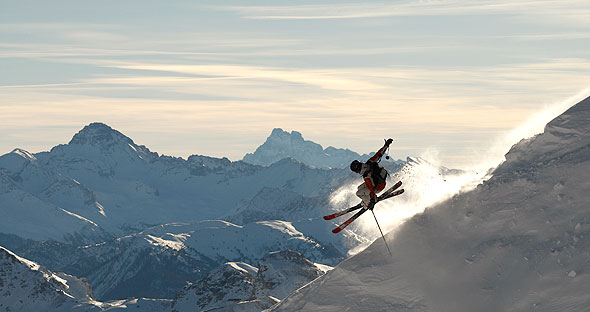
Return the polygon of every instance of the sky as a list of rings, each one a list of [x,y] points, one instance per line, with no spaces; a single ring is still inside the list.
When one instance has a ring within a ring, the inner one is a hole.
[[[397,159],[435,152],[445,166],[460,167],[481,158],[500,137],[505,137],[529,119],[570,99],[590,95],[590,2],[586,0],[509,0],[305,1],[155,1],[151,0],[101,1],[18,1],[0,0],[0,155],[19,147],[34,153],[68,142],[75,133],[91,122],[104,122],[159,154],[186,157],[195,154],[239,160],[262,144],[274,128],[301,132],[304,138],[328,147],[348,148],[361,154],[372,152],[381,146],[384,138],[395,138],[389,154]]]

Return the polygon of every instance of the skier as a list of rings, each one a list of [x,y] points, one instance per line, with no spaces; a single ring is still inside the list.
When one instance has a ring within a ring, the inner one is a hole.
[[[363,204],[367,209],[372,210],[377,200],[376,192],[382,191],[386,185],[386,180],[388,173],[383,167],[379,165],[381,158],[393,140],[390,138],[385,141],[384,146],[378,150],[374,156],[372,156],[365,164],[355,159],[350,165],[350,169],[355,172],[363,176],[364,182],[358,187],[356,195],[361,199]]]

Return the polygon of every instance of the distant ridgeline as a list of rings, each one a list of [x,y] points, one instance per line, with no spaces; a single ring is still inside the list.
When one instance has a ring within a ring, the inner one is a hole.
[[[341,149],[330,146],[325,149],[319,144],[305,140],[299,132],[293,131],[290,133],[276,127],[262,145],[258,147],[254,153],[249,153],[244,156],[243,161],[248,163],[266,166],[285,158],[293,158],[311,167],[320,168],[347,168],[353,160],[367,160],[374,152],[369,155],[361,155],[348,149]],[[390,162],[390,166],[399,165],[403,164],[403,161],[399,160]],[[380,146],[375,146],[376,151]],[[384,158],[383,162],[388,162]]]

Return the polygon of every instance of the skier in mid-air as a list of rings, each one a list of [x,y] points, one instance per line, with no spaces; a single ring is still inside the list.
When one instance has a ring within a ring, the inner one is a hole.
[[[368,210],[372,211],[380,231],[386,244],[386,242],[373,210],[374,207],[377,202],[400,195],[404,193],[404,189],[397,189],[402,186],[402,181],[399,181],[378,196],[375,194],[385,189],[388,171],[378,164],[389,147],[393,140],[390,138],[385,141],[384,146],[377,151],[375,155],[368,159],[365,163],[355,160],[350,164],[351,170],[363,176],[364,181],[358,188],[356,195],[361,199],[361,203],[346,209],[338,211],[323,217],[324,220],[331,220],[349,213],[358,210],[354,215],[331,231],[337,234]]]
[[[382,191],[386,185],[386,180],[388,173],[386,169],[379,165],[379,162],[381,158],[385,153],[393,140],[390,138],[385,141],[384,147],[380,148],[365,164],[355,159],[350,165],[350,169],[355,172],[363,176],[364,181],[358,188],[356,195],[361,199],[363,204],[367,209],[372,210],[378,199],[377,198],[376,193]]]

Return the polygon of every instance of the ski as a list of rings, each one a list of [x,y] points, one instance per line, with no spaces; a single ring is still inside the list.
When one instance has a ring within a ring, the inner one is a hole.
[[[329,215],[323,216],[324,221],[325,220],[331,220],[351,212],[361,208],[363,203],[359,203],[359,204],[341,211]],[[378,201],[384,200],[404,193],[404,189],[402,189],[390,193],[388,194],[382,194],[384,195],[378,197]]]
[[[379,196],[380,199],[390,193],[394,191],[399,188],[402,184],[402,181],[399,181],[390,188],[384,192]]]
[[[401,193],[395,192],[395,195],[393,192],[402,185],[402,181],[398,181],[397,183],[377,197],[377,202],[381,200],[389,198],[400,194],[404,192],[402,191]],[[363,203],[359,203],[359,204],[344,210],[323,217],[325,221],[326,220],[330,220],[338,217],[343,215],[361,208]]]
[[[404,193],[404,189],[400,189],[400,190],[395,191],[379,199],[379,201],[391,198],[392,197],[400,195]]]
[[[367,208],[363,207],[362,209],[346,221],[337,227],[333,230],[332,229],[332,233],[338,233],[348,226],[349,225],[359,217],[366,211],[368,210]],[[379,197],[378,202],[404,193],[404,189],[400,189],[389,194],[387,194],[383,197]],[[341,215],[343,214],[345,213],[341,213]],[[362,204],[358,204],[361,205],[362,207]]]
[[[359,204],[336,213],[322,217],[326,220],[330,220],[348,213],[361,208],[363,203],[359,203]],[[401,180],[393,186],[379,196],[378,197],[378,201],[384,199],[389,198],[394,196],[396,195],[388,196],[391,192],[393,192],[394,191],[402,185],[402,184]],[[395,194],[398,195],[400,194]]]
[[[356,205],[347,209],[322,217],[325,219],[323,220],[330,220],[338,217],[353,211],[361,208],[362,207],[362,203],[360,203]]]
[[[350,224],[368,210],[368,209],[363,207],[362,209],[346,221],[334,229],[333,228],[332,233],[338,233],[348,226]]]

